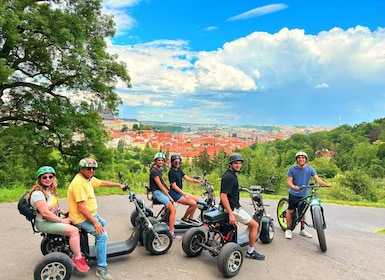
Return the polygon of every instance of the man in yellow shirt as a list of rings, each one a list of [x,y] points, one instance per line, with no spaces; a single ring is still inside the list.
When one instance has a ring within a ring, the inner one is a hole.
[[[100,180],[94,177],[94,173],[98,166],[96,160],[89,158],[80,159],[79,166],[79,173],[76,174],[69,186],[67,193],[67,198],[70,220],[71,218],[72,223],[79,226],[91,234],[95,236],[96,242],[98,268],[95,274],[102,280],[113,280],[108,270],[107,257],[107,251],[106,249],[108,236],[106,231],[104,229],[105,221],[97,212],[97,203],[93,188],[102,187],[117,187],[124,188],[123,184]]]

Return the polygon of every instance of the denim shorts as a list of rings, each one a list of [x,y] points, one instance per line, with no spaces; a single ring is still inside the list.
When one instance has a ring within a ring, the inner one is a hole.
[[[170,203],[170,200],[167,195],[165,195],[162,191],[158,190],[154,190],[156,191],[153,191],[152,196],[153,194],[153,199],[155,199],[161,203],[162,204],[166,206]]]

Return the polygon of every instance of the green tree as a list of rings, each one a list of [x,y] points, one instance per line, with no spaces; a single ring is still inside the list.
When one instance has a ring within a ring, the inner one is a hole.
[[[122,101],[114,91],[115,82],[119,79],[126,83],[127,87],[131,87],[130,78],[124,65],[116,61],[116,57],[106,52],[105,38],[113,36],[115,31],[112,17],[102,14],[101,0],[44,1],[5,0],[0,2],[0,124],[4,127],[16,126],[28,136],[28,142],[24,146],[24,155],[34,158],[35,167],[46,162],[42,154],[48,154],[53,150],[59,151],[70,168],[75,169],[79,157],[93,155],[99,160],[109,162],[110,156],[103,144],[108,138],[101,123],[101,117],[95,112],[91,112],[91,100],[103,104],[114,111]],[[45,149],[46,153],[39,153],[37,146]],[[7,151],[14,154],[18,151]],[[19,134],[13,134],[16,139]]]

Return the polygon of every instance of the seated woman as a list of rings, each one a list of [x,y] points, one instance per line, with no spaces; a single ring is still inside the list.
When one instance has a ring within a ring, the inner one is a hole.
[[[79,231],[77,227],[71,225],[71,220],[68,218],[61,218],[60,216],[58,202],[57,198],[58,194],[57,187],[58,183],[56,177],[56,171],[50,166],[42,166],[37,170],[36,175],[37,180],[26,198],[30,201],[31,206],[38,211],[36,218],[36,227],[39,231],[51,234],[64,235],[69,237],[70,248],[74,255],[72,261],[74,266],[81,272],[86,272],[90,269],[81,253]],[[62,212],[64,215],[69,213]]]
[[[181,167],[182,157],[178,154],[173,154],[171,157],[171,165],[170,169],[168,173],[168,177],[170,184],[170,189],[169,193],[173,200],[177,202],[188,206],[187,210],[181,220],[188,223],[197,223],[198,221],[194,219],[194,214],[197,207],[197,203],[201,198],[197,196],[187,193],[183,191],[183,179],[188,182],[197,183],[203,183],[205,180],[199,180],[192,178],[188,176],[182,171]]]

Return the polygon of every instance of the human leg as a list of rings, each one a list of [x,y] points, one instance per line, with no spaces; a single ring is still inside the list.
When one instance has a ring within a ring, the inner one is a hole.
[[[183,204],[184,205],[188,205],[188,207],[185,212],[184,217],[183,215],[182,220],[187,221],[190,219],[193,220],[194,218],[194,214],[196,210],[197,206],[197,201],[196,201],[194,196],[187,194],[189,195],[183,196],[176,202]]]

